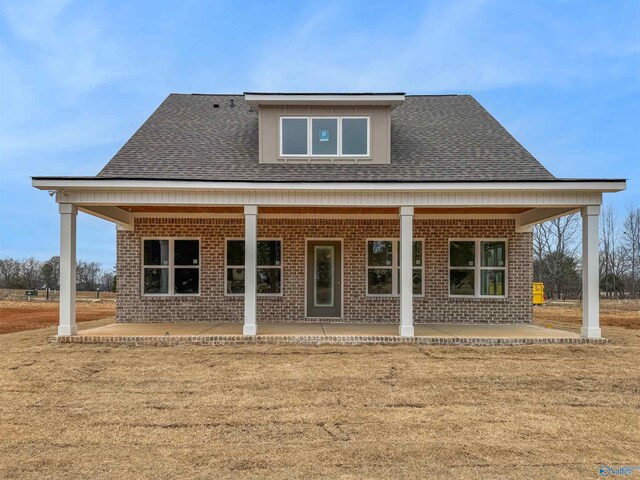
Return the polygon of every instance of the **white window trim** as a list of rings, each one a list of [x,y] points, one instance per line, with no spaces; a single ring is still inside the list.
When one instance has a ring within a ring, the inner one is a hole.
[[[509,247],[507,238],[450,238],[447,243],[448,273],[447,282],[448,286],[449,298],[484,299],[506,299],[508,296],[509,256]],[[504,267],[482,267],[481,262],[481,242],[504,242],[505,246],[505,263]],[[450,270],[474,270],[474,295],[457,295],[451,294]],[[452,242],[474,242],[474,252],[475,256],[474,261],[475,265],[472,267],[459,267],[451,266],[451,262],[450,255]],[[504,270],[504,295],[481,295],[481,270]]]
[[[279,156],[283,158],[370,158],[371,154],[371,120],[370,116],[362,115],[333,115],[291,116],[283,115],[279,117]],[[366,154],[342,154],[342,119],[367,119],[367,150]],[[337,119],[337,154],[313,154],[312,147],[313,141],[312,128],[314,119]],[[307,123],[307,154],[283,154],[283,119],[306,119]]]
[[[365,241],[365,291],[367,297],[378,298],[384,298],[399,297],[398,271],[400,271],[399,258],[399,238],[367,238]],[[368,273],[370,269],[392,269],[392,294],[369,294],[368,281],[369,277]],[[368,257],[369,253],[368,244],[371,241],[392,241],[392,266],[369,266]],[[412,242],[419,242],[422,244],[421,253],[421,266],[416,267],[412,264],[412,270],[421,270],[422,274],[421,292],[417,294],[413,294],[413,297],[423,297],[425,294],[425,285],[426,281],[425,274],[425,241],[421,238],[414,238]]]
[[[257,293],[257,296],[264,297],[282,297],[284,289],[284,245],[283,238],[271,237],[265,238],[259,237],[256,241],[279,241],[281,250],[280,253],[280,265],[257,265],[255,269],[266,268],[275,269],[280,268],[281,288],[280,293]],[[247,268],[243,265],[227,265],[227,253],[228,241],[245,241],[245,237],[225,237],[224,244],[224,266],[223,289],[224,296],[231,297],[244,297],[245,293],[227,293],[227,268]]]
[[[202,260],[201,247],[202,243],[200,237],[163,237],[141,237],[141,270],[140,287],[141,295],[145,297],[200,297],[202,289],[202,272],[201,268]],[[144,242],[147,240],[169,240],[169,256],[168,265],[144,265]],[[198,279],[198,293],[190,294],[174,293],[175,281],[174,277],[176,268],[196,268],[199,270]],[[176,240],[198,240],[198,265],[174,265],[174,244]],[[162,268],[168,270],[168,293],[144,293],[144,274],[145,268]]]

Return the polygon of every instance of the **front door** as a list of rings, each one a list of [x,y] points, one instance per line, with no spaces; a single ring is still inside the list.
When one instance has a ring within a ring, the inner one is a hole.
[[[341,317],[341,275],[341,242],[329,240],[314,240],[307,243],[307,278],[306,282],[307,294],[307,317]]]

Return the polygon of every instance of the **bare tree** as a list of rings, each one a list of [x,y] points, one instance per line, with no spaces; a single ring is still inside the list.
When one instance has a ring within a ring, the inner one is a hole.
[[[579,291],[579,281],[577,255],[577,250],[579,246],[579,223],[577,214],[573,214],[552,220],[535,226],[533,238],[534,245],[534,279],[545,282],[545,290],[548,296],[555,298],[565,298],[570,295],[576,295]]]
[[[26,259],[21,262],[21,266],[22,276],[24,280],[24,284],[25,288],[32,289],[40,288],[42,282],[40,273],[42,263],[33,257],[31,257]]]
[[[3,259],[0,259],[0,288],[5,288],[9,289],[14,288],[22,288],[21,267],[20,262],[12,258],[7,258]]]
[[[619,296],[624,296],[624,283],[623,278],[625,271],[624,255],[621,248],[620,231],[616,214],[614,210],[610,206],[604,208],[601,217],[600,252],[600,280],[601,288],[608,297]]]
[[[640,273],[640,208],[634,208],[630,207],[627,212],[623,225],[622,246],[626,263],[626,270],[628,277],[628,281],[629,291],[634,298],[638,298],[638,287],[640,287],[640,282],[638,282],[638,277]]]
[[[110,292],[115,291],[115,270],[104,270],[101,274],[99,284],[101,290]]]
[[[96,262],[77,261],[76,275],[78,287],[79,290],[95,290],[98,286],[99,277],[101,270],[101,265]]]
[[[41,273],[42,279],[46,286],[51,289],[55,290],[59,290],[60,264],[60,260],[59,256],[52,256],[48,261],[44,262],[41,269]]]

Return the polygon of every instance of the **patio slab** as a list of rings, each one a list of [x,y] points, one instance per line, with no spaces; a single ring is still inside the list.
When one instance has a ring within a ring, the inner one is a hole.
[[[198,322],[170,323],[115,323],[94,328],[79,331],[77,335],[104,336],[159,336],[168,334],[173,335],[188,336],[199,335],[212,328],[222,324],[218,322],[214,323],[196,323]],[[240,324],[240,335],[242,332],[242,327]]]
[[[242,336],[243,324],[236,322],[184,322],[182,323],[115,323],[103,326],[79,331],[77,335],[86,336],[130,337],[139,336]],[[415,336],[435,338],[476,338],[485,339],[489,338],[538,339],[551,338],[558,339],[567,338],[571,339],[580,338],[578,333],[540,327],[531,325],[467,324],[453,324],[434,323],[430,324],[415,324]],[[266,323],[258,324],[258,335],[263,336],[357,337],[399,337],[398,324],[313,323],[308,321],[298,323]]]
[[[336,323],[324,323],[322,326],[326,335],[329,336],[397,336],[399,333],[399,328],[398,324],[358,324]]]

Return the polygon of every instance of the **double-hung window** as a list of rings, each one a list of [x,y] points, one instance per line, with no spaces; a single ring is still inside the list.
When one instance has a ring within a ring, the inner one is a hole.
[[[288,157],[369,157],[370,136],[369,117],[280,117],[280,156]]]
[[[367,294],[371,296],[391,296],[400,294],[400,241],[392,239],[367,240]],[[413,295],[423,295],[423,240],[413,240],[412,266],[413,290]]]
[[[449,244],[449,296],[474,297],[505,297],[507,281],[507,245],[505,240],[451,240]]]
[[[257,241],[257,280],[256,287],[258,295],[282,295],[282,240],[263,239]],[[241,239],[227,239],[225,256],[226,281],[225,294],[230,295],[243,295],[245,291],[245,241]]]
[[[143,239],[142,294],[147,295],[198,295],[200,291],[200,243],[198,239]]]

